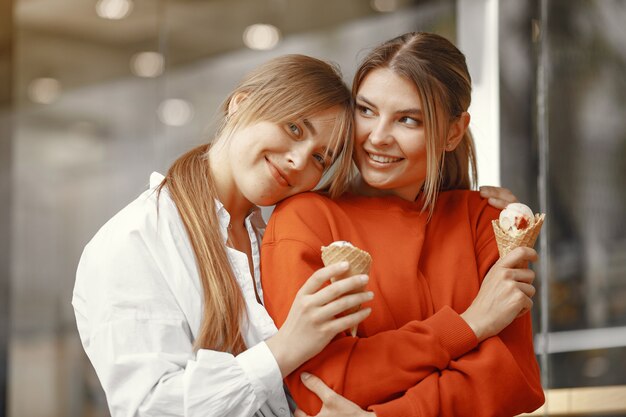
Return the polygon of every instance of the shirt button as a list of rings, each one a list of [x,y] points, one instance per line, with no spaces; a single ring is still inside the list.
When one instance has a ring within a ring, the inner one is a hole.
[[[286,410],[285,408],[281,408],[280,407],[279,412],[281,415],[285,415],[286,414]]]

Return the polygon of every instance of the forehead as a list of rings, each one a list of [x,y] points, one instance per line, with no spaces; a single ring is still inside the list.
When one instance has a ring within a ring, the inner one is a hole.
[[[309,115],[305,115],[301,117],[302,122],[318,134],[324,131],[332,130],[337,122],[339,118],[342,111],[341,106],[336,106],[320,111],[319,111]]]
[[[421,102],[418,90],[414,83],[405,77],[399,75],[390,69],[386,68],[379,68],[368,73],[359,86],[357,93],[357,98],[363,98],[368,100],[377,105],[390,105],[399,109],[421,108]]]

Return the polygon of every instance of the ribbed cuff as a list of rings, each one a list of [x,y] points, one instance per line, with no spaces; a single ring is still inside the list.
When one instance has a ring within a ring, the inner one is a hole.
[[[443,348],[449,352],[450,359],[454,360],[468,352],[478,345],[478,340],[472,329],[458,313],[448,306],[445,307],[423,322],[432,328],[438,337]]]

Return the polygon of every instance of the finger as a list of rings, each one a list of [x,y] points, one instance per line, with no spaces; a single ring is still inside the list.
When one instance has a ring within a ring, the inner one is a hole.
[[[368,275],[357,275],[339,280],[321,289],[314,294],[313,295],[313,302],[318,305],[324,305],[348,293],[362,292],[369,279]]]
[[[503,187],[485,186],[481,186],[479,189],[480,195],[484,198],[493,198],[497,200],[502,200],[507,204],[518,201],[516,197],[508,188]]]
[[[522,316],[532,310],[532,308],[534,304],[532,300],[528,298],[525,301],[524,306],[521,310],[516,317],[517,318]]]
[[[531,299],[529,305],[526,306],[522,308],[522,309],[519,314],[515,317],[517,318],[522,316],[531,311],[532,307],[534,303],[533,303]]]
[[[505,256],[498,261],[498,264],[502,267],[506,267],[513,268],[517,266],[522,265],[526,262],[535,262],[538,258],[537,252],[533,248],[523,247],[519,247],[514,249]]]
[[[349,262],[344,261],[321,268],[313,273],[300,289],[300,292],[304,294],[310,294],[314,293],[333,277],[342,275],[349,270]]]
[[[308,415],[305,412],[300,409],[296,409],[296,411],[294,413],[294,417],[312,417]]]
[[[535,295],[536,291],[536,288],[532,285],[524,283],[518,283],[518,287],[526,297],[531,298]]]
[[[344,331],[352,328],[356,326],[371,314],[371,308],[367,307],[359,310],[353,313],[340,317],[333,320],[329,323],[329,329],[332,333],[337,334]]]
[[[513,279],[519,282],[528,283],[526,284],[531,284],[534,282],[536,275],[534,271],[529,269],[515,269]]]
[[[493,197],[489,197],[488,199],[488,203],[492,206],[498,209],[502,209],[506,208],[507,205],[511,203],[509,202],[511,201]]]
[[[339,298],[327,304],[319,310],[320,317],[324,320],[335,316],[343,312],[351,309],[373,299],[375,294],[371,291],[354,294],[350,294]]]
[[[318,396],[323,403],[328,402],[336,393],[330,388],[319,378],[314,375],[304,372],[301,375],[301,379],[306,388],[308,389]]]

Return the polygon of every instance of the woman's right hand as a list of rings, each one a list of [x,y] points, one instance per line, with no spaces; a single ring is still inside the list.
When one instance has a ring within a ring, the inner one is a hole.
[[[534,271],[528,269],[528,262],[537,261],[537,253],[533,248],[520,247],[513,250],[494,264],[487,274],[481,285],[479,292],[470,306],[461,316],[473,330],[478,340],[482,341],[489,337],[496,335],[511,323],[514,319],[532,308],[533,303],[531,299],[535,292],[533,284],[535,277]]]
[[[322,286],[333,277],[340,276],[349,270],[349,263],[341,262],[320,269],[313,274],[299,290],[294,300],[285,322],[276,334],[265,341],[272,352],[284,378],[303,363],[318,353],[339,333],[355,326],[365,319],[371,312],[371,308],[364,308],[352,313],[339,317],[337,315],[372,299],[374,293],[363,290],[369,278],[365,275],[358,275],[339,280],[324,287]]]

